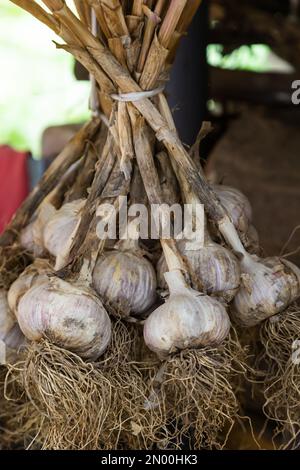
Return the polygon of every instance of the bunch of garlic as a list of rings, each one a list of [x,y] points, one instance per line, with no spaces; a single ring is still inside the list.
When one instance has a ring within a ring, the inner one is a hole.
[[[25,344],[25,338],[20,329],[15,317],[11,311],[10,311],[7,299],[7,292],[4,290],[0,290],[0,364],[10,364],[14,363],[17,359],[18,353]]]
[[[56,270],[60,269],[65,266],[68,258],[68,251],[71,244],[76,233],[76,230],[80,221],[81,213],[84,207],[86,200],[84,199],[79,199],[65,204],[58,210],[55,213],[48,221],[43,230],[43,244],[50,254],[56,257]]]
[[[170,295],[164,304],[151,313],[145,322],[144,327],[144,337],[146,345],[162,359],[179,350],[198,348],[209,346],[215,346],[221,343],[228,336],[230,328],[230,321],[228,315],[224,306],[214,298],[201,294],[197,291],[188,287],[182,274],[179,270],[165,273],[165,277],[169,290]]]

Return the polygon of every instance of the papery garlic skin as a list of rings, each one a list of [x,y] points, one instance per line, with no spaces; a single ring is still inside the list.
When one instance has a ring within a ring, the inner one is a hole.
[[[85,359],[93,361],[101,356],[109,344],[111,336],[111,323],[109,317],[100,300],[91,289],[78,285],[74,285],[53,276],[46,282],[33,286],[20,300],[17,311],[17,317],[21,330],[28,339],[34,341],[39,341],[44,338],[49,340],[55,344],[73,352]]]
[[[10,310],[8,305],[7,298],[7,292],[4,290],[0,290],[0,364],[14,364],[17,360],[18,352],[25,344],[25,338],[18,325],[14,316]]]
[[[174,271],[165,273],[166,280],[170,291],[170,296],[164,304],[156,309],[146,320],[144,326],[144,337],[146,345],[161,358],[165,357],[180,350],[210,346],[215,346],[221,343],[228,336],[230,328],[230,322],[229,317],[224,306],[215,299],[200,293],[186,286],[181,273],[177,271]]]
[[[7,298],[9,307],[12,312],[16,312],[18,305],[19,301],[24,294],[32,287],[34,283],[41,282],[47,279],[47,273],[50,272],[50,266],[46,260],[42,260],[36,259],[32,265],[28,266],[12,284],[8,292]]]
[[[81,213],[86,201],[85,199],[80,199],[64,204],[47,223],[44,230],[44,245],[49,252],[51,254],[56,257],[65,253],[67,247],[72,239],[72,237],[80,219]]]
[[[291,303],[299,297],[300,293],[300,271],[295,265],[283,259],[277,258],[272,258],[260,259],[255,256],[245,255],[241,261],[242,279],[241,286],[234,300],[233,307],[233,315],[235,319],[240,325],[248,327],[253,326],[270,317],[285,310]]]
[[[247,232],[250,223],[252,219],[252,209],[249,201],[243,193],[236,189],[228,186],[218,185],[213,185],[213,188],[219,199],[222,205],[226,210],[236,228],[241,232]]]
[[[56,211],[55,207],[49,202],[43,202],[39,210],[38,214],[35,220],[30,223],[22,230],[20,237],[20,242],[22,247],[26,249],[30,252],[36,257],[42,256],[45,250],[44,241],[43,235],[45,226],[49,220],[53,217]]]
[[[256,228],[251,224],[250,224],[246,233],[241,233],[241,240],[246,250],[251,254],[259,255],[261,251],[259,236]]]
[[[140,314],[146,311],[152,306],[156,299],[156,293],[157,283],[155,270],[150,262],[142,256],[133,254],[129,251],[119,251],[115,250],[103,254],[97,261],[93,274],[93,281],[94,287],[98,294],[107,302],[118,308],[118,313],[125,316],[131,313],[136,314]]]
[[[199,247],[194,250],[188,248],[193,245],[185,240],[180,240],[177,244],[179,251],[183,256],[194,277],[198,280],[202,291],[208,294],[222,298],[226,303],[232,300],[239,288],[241,274],[238,260],[231,252],[222,246],[209,240],[205,243],[203,247]],[[157,265],[158,283],[161,288],[166,288],[166,285],[163,274],[168,270],[163,254]]]

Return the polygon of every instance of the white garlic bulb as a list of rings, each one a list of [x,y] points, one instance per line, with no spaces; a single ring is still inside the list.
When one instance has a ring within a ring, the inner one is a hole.
[[[64,204],[52,217],[45,226],[43,233],[44,246],[49,252],[51,254],[57,258],[55,269],[59,269],[63,267],[67,261],[68,249],[72,242],[76,232],[77,227],[80,221],[81,213],[86,201],[85,199],[80,199]]]
[[[228,186],[218,185],[213,185],[213,188],[221,203],[230,217],[235,227],[241,232],[247,232],[250,223],[252,219],[252,209],[249,201],[243,193],[236,189]]]
[[[19,351],[25,343],[25,338],[20,329],[17,323],[15,318],[9,308],[7,300],[7,292],[4,290],[0,290],[0,364],[10,364],[14,363],[17,359],[18,353]]]
[[[146,345],[161,358],[165,357],[179,350],[190,348],[197,348],[218,345],[228,336],[230,328],[230,322],[229,317],[224,306],[215,299],[205,295],[201,295],[198,291],[193,290],[186,285],[183,275],[180,271],[172,271],[165,273],[166,281],[170,292],[170,296],[164,304],[151,313],[145,322],[144,327],[144,337]]]
[[[245,253],[241,261],[242,279],[241,286],[234,300],[233,309],[233,314],[237,322],[243,326],[253,326],[270,317],[271,316],[283,311],[295,300],[300,296],[300,270],[293,264],[283,259],[277,258],[272,258],[260,259]]]
[[[42,255],[45,251],[43,235],[44,229],[46,224],[54,215],[56,211],[55,207],[49,202],[46,201],[41,204],[38,213],[35,219],[26,226],[22,231],[20,236],[20,240],[21,246],[27,250],[32,253],[37,257]]]
[[[114,250],[100,255],[93,272],[93,281],[94,287],[97,292],[106,302],[110,303],[118,310],[120,314],[125,316],[131,313],[136,314],[140,314],[148,310],[154,304],[156,297],[156,289],[157,285],[156,274],[152,265],[148,260],[137,252],[136,254],[130,251],[122,251]]]
[[[33,264],[27,267],[20,275],[11,285],[7,295],[8,303],[9,307],[12,312],[16,312],[18,305],[19,301],[24,294],[31,288],[34,283],[41,282],[47,279],[47,273],[50,272],[50,266],[46,260],[42,260],[36,259]]]
[[[28,340],[37,341],[45,338],[56,344],[77,354],[85,359],[95,360],[101,356],[109,344],[111,336],[111,323],[109,317],[100,300],[96,295],[93,290],[81,285],[70,284],[56,277],[51,277],[48,281],[34,285],[24,294],[19,303],[16,314],[21,329]]]
[[[231,252],[222,246],[212,241],[206,233],[206,239],[203,246],[192,249],[194,243],[184,240],[179,240],[177,246],[192,274],[199,282],[201,286],[201,290],[207,294],[220,297],[227,302],[231,301],[238,290],[240,283],[240,269],[238,260]],[[168,270],[164,256],[163,254],[157,265],[158,280],[158,284],[163,290],[166,286],[163,274]],[[194,285],[195,289],[198,286]]]

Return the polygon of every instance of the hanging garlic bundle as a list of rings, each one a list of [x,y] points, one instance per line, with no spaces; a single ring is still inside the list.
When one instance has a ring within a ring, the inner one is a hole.
[[[95,289],[104,300],[113,307],[116,312],[122,316],[127,316],[131,313],[137,315],[144,313],[152,306],[156,298],[156,286],[157,288],[156,274],[152,265],[147,259],[139,247],[139,243],[137,239],[130,239],[130,231],[134,229],[136,225],[134,219],[128,227],[129,235],[129,239],[117,243],[114,251],[103,253],[97,261],[93,274],[93,282]]]
[[[18,353],[25,343],[25,339],[13,314],[9,309],[7,298],[7,292],[4,290],[0,290],[0,365],[6,364],[10,364],[14,363],[17,359]]]
[[[68,248],[72,242],[80,219],[80,215],[85,204],[86,200],[80,199],[65,204],[49,219],[44,228],[43,235],[43,242],[45,247],[51,255],[56,256],[56,269],[61,269],[66,263],[68,252]]]
[[[139,0],[132,3],[106,0],[102,2],[84,2],[78,10],[79,19],[63,0],[44,0],[46,11],[36,2],[21,2],[22,6],[38,17],[63,38],[67,45],[62,47],[74,55],[90,72],[99,86],[99,100],[109,119],[109,132],[102,156],[97,162],[95,176],[78,226],[76,235],[69,250],[68,264],[59,275],[69,280],[70,288],[55,280],[55,295],[51,292],[56,303],[59,288],[66,293],[65,300],[72,293],[78,265],[87,259],[85,277],[90,277],[99,248],[94,250],[91,257],[86,256],[97,219],[94,215],[98,202],[109,199],[114,201],[116,195],[127,194],[132,166],[132,160],[136,157],[150,204],[164,202],[160,196],[159,181],[153,159],[155,152],[155,138],[161,142],[179,167],[193,191],[201,199],[212,219],[220,223],[221,210],[214,212],[215,195],[200,177],[177,135],[161,114],[152,99],[161,89],[161,80],[171,65],[177,48],[179,38],[184,34],[201,1],[171,0],[168,4],[162,0],[145,4]],[[211,300],[202,295],[209,312],[197,332],[202,338],[197,344],[201,348],[193,348],[190,337],[186,338],[187,349],[183,349],[180,354],[171,354],[164,363],[166,370],[162,375],[163,379],[155,406],[144,407],[144,415],[149,422],[153,419],[152,408],[158,407],[167,411],[166,419],[150,425],[152,442],[159,442],[159,427],[168,432],[170,423],[171,440],[180,447],[183,435],[194,437],[198,448],[205,442],[210,447],[216,442],[218,433],[232,418],[236,412],[237,404],[229,382],[233,371],[233,356],[231,336],[225,337],[228,332],[228,318],[223,306],[218,304],[216,299]],[[64,406],[59,407],[53,397],[54,391],[74,381],[69,379],[70,372],[62,358],[67,357],[48,340],[43,343],[36,341],[32,342],[36,349],[29,358],[25,366],[26,379],[35,385],[27,389],[29,397],[33,388],[38,403],[42,402],[48,413],[50,409],[46,404],[50,397],[56,422],[63,426],[56,410],[63,409],[63,417],[68,416],[67,422],[71,422],[76,414],[66,415]],[[120,405],[122,396],[127,401],[126,390],[118,390],[116,405],[117,420],[113,419],[111,428],[121,427],[119,434],[124,440],[120,445],[124,447],[138,441],[141,447],[148,441],[143,426],[137,426],[135,420],[141,416],[141,397],[148,388],[142,383],[142,392],[137,395],[138,385],[132,386],[136,378],[131,367],[126,379],[134,391],[130,405],[125,407],[125,415]],[[42,284],[32,287],[20,300],[17,313],[21,320],[41,318],[44,312],[52,315],[51,308],[45,299],[50,295],[49,290],[38,291],[39,298],[43,300],[43,309],[33,307],[37,289],[44,288]],[[185,270],[184,266],[173,240],[164,240],[163,245],[172,248],[176,254],[176,264],[168,267],[169,271]],[[84,18],[92,3],[98,22],[98,30],[89,31],[89,22]],[[83,407],[85,417],[94,418],[90,414],[92,398],[90,393],[81,393],[80,397],[88,396],[89,400]],[[116,176],[114,187],[107,187],[116,166],[116,160],[121,170]],[[103,376],[111,384],[115,375],[112,367]],[[196,302],[192,295],[191,309],[199,307],[200,297]],[[83,368],[77,357],[74,374]],[[28,370],[35,370],[38,363],[37,371],[43,371],[32,378]],[[136,367],[138,376],[144,374],[143,363],[140,369]],[[220,327],[220,319],[226,320],[224,331]],[[211,347],[205,340],[211,332]],[[132,426],[132,431],[124,429],[129,421]],[[55,426],[58,435],[63,439],[59,428]],[[56,378],[58,363],[60,381]],[[26,325],[26,330],[31,335],[30,325]],[[105,367],[105,360],[96,367]],[[30,315],[25,311],[30,303]],[[98,437],[101,425],[95,431]],[[71,396],[77,404],[73,390]],[[56,351],[55,361],[51,360]],[[76,383],[82,378],[80,373]],[[111,417],[111,407],[107,412]],[[41,370],[41,357],[44,362]],[[39,323],[44,327],[44,321]],[[222,343],[215,346],[222,339]]]

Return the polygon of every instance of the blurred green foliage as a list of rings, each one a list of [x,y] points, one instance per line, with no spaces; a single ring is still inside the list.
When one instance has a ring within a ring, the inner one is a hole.
[[[213,66],[229,69],[238,69],[256,72],[267,72],[270,67],[269,61],[270,49],[267,45],[260,44],[256,44],[249,46],[242,46],[235,50],[230,54],[223,54],[224,47],[219,44],[210,44],[207,49],[208,63]]]
[[[28,14],[6,0],[0,0],[0,144],[8,144],[20,150],[30,150],[36,157],[40,156],[41,135],[44,129],[50,125],[55,125],[80,122],[86,120],[89,114],[88,108],[89,82],[77,82],[73,74],[73,58],[65,52],[57,49],[52,41],[58,39],[51,31]]]

